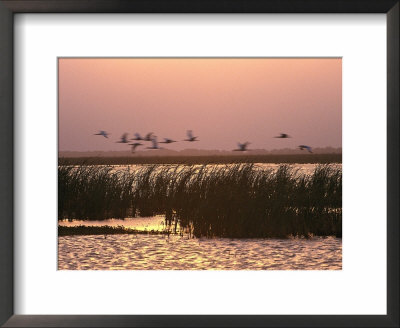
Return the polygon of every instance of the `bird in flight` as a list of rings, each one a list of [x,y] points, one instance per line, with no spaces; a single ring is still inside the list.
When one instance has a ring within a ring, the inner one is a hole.
[[[309,146],[305,145],[300,145],[298,146],[300,150],[302,150],[306,149],[309,153],[313,153],[312,150],[313,149]]]
[[[134,135],[135,137],[129,140],[143,140],[143,139],[140,135],[139,133],[135,133]]]
[[[248,142],[244,142],[246,143],[238,143],[238,149],[234,149],[233,151],[246,151],[248,150],[247,147],[250,143]]]
[[[154,135],[152,139],[151,139],[153,146],[151,147],[145,147],[148,149],[162,149],[158,146],[157,137],[155,136]]]
[[[153,132],[151,132],[147,134],[142,140],[147,141],[152,141],[153,139]]]
[[[134,153],[137,147],[143,145],[142,143],[134,143],[132,144],[128,144],[130,145],[132,149],[132,153]]]
[[[108,134],[109,135],[106,131],[101,130],[100,132],[99,130],[99,133],[93,135],[100,135],[106,138],[108,138]]]
[[[177,142],[177,141],[167,138],[164,138],[164,141],[160,142],[161,143],[166,143],[167,144]]]
[[[187,133],[187,135],[188,139],[183,140],[186,141],[192,142],[196,141],[200,141],[196,139],[199,138],[194,136],[193,135],[192,130],[188,130]]]
[[[290,138],[292,137],[287,134],[283,133],[282,133],[278,136],[273,137],[276,138]]]
[[[120,141],[115,142],[117,143],[128,143],[127,139],[128,133],[125,133],[121,136]]]

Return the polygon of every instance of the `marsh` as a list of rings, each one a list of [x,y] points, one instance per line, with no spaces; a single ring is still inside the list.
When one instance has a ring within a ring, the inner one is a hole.
[[[85,268],[90,269],[113,268],[128,269],[340,269],[342,224],[341,200],[342,176],[340,164],[303,164],[299,165],[242,163],[238,164],[218,164],[184,165],[180,164],[113,166],[95,165],[59,166],[59,227],[59,269]],[[181,258],[178,264],[170,259]],[[118,259],[116,265],[112,259]]]

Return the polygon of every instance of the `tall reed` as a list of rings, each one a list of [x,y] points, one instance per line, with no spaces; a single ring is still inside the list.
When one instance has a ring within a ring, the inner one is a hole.
[[[133,217],[140,216],[165,215],[166,227],[174,232],[179,227],[196,237],[207,236],[252,238],[257,237],[275,237],[323,235],[332,235],[341,236],[342,226],[342,176],[341,169],[331,165],[318,165],[312,174],[305,174],[288,165],[280,165],[277,170],[263,169],[253,164],[241,164],[224,165],[156,165],[140,166],[131,172],[114,170],[111,166],[59,166],[59,219],[99,219]]]

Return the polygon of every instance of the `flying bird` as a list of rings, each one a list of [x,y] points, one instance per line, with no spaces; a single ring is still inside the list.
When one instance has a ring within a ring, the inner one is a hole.
[[[108,134],[109,135],[106,131],[101,130],[100,132],[99,130],[99,133],[93,135],[100,135],[106,138],[108,138]]]
[[[196,139],[199,138],[194,136],[193,135],[192,130],[188,130],[187,133],[187,135],[188,139],[184,139],[184,141],[194,142],[195,141],[200,141]]]
[[[134,153],[137,147],[143,145],[142,143],[134,143],[132,144],[128,144],[130,145],[132,149],[132,153]]]
[[[145,147],[148,149],[162,149],[158,146],[157,137],[155,136],[154,135],[152,139],[151,139],[153,146],[151,147]]]
[[[143,139],[140,135],[139,133],[135,133],[134,135],[135,137],[129,140],[143,140]]]
[[[290,138],[292,137],[287,134],[283,133],[281,133],[280,136],[276,136],[273,138]]]
[[[309,146],[305,145],[300,145],[298,146],[300,150],[302,150],[306,149],[309,153],[313,153],[312,150],[313,149]]]
[[[246,143],[238,143],[238,149],[234,149],[233,151],[246,151],[248,150],[247,147],[250,143],[248,142],[244,142]]]
[[[177,142],[177,141],[167,138],[164,138],[164,141],[160,142],[161,143],[166,143],[167,144]]]
[[[142,140],[147,141],[152,141],[153,139],[153,132],[151,132],[147,134]]]
[[[125,133],[121,136],[120,141],[115,142],[117,143],[128,143],[127,139],[128,133]]]

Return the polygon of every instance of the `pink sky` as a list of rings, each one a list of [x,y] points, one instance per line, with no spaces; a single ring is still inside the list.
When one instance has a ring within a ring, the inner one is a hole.
[[[200,141],[195,143],[179,142],[165,147],[176,150],[191,148],[231,150],[236,148],[237,142],[251,141],[250,148],[270,150],[284,148],[294,148],[301,144],[317,147],[341,147],[342,139],[342,60],[337,58],[320,59],[230,58],[155,58],[93,59],[65,58],[59,60],[59,151],[131,150],[128,145],[115,143],[125,131],[131,139],[135,131],[142,135],[153,131],[160,141],[165,137],[183,141],[186,137],[186,130],[192,130]],[[109,139],[94,134],[103,129],[111,134]],[[286,133],[294,137],[289,139],[272,138],[281,133]]]

